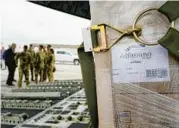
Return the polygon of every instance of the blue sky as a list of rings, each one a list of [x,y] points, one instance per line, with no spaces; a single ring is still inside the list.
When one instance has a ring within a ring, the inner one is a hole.
[[[82,35],[81,28],[84,28],[89,26],[91,21],[84,19],[64,13],[57,11],[41,6],[28,2],[24,0],[2,0],[1,3],[1,42],[4,44],[10,44],[13,42],[20,44],[39,43],[46,44],[44,43],[50,44],[48,43],[57,44],[69,44],[73,45],[80,44],[82,40]]]

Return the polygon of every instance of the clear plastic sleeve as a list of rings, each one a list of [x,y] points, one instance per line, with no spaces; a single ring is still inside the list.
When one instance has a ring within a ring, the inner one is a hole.
[[[113,102],[115,117],[115,123],[117,128],[178,128],[179,126],[179,67],[173,66],[169,70],[170,79],[169,81],[161,82],[150,82],[130,83],[122,80],[117,82],[117,83],[112,80],[112,85],[111,83],[112,89]]]

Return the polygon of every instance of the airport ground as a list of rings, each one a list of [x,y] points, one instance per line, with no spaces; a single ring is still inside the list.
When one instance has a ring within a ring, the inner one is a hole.
[[[54,79],[57,80],[75,79],[82,79],[81,72],[81,70],[80,65],[67,64],[63,64],[57,63],[55,64],[56,70],[56,72],[54,74]],[[17,83],[17,82],[14,82],[14,83],[16,86],[14,87],[9,87],[6,85],[6,81],[8,73],[8,72],[7,68],[6,70],[1,70],[1,94],[11,91],[13,88],[17,88]],[[16,68],[15,77],[16,80],[18,81],[18,68]],[[24,82],[23,85],[24,88],[26,86]]]

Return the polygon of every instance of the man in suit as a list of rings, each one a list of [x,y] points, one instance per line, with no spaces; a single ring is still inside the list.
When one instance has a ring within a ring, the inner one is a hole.
[[[14,58],[15,57],[15,53],[16,45],[17,44],[13,43],[10,48],[5,51],[5,63],[8,68],[8,74],[9,72],[6,84],[9,86],[13,86],[13,83],[11,82],[16,81],[14,78],[15,70],[17,66]]]

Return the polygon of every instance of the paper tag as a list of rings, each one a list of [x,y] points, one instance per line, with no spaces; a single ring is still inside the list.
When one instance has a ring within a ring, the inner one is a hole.
[[[141,44],[133,43],[123,44],[118,45],[112,49],[112,71],[113,81],[117,83],[124,82],[155,82],[168,81],[170,80],[169,73],[168,51],[166,49],[159,45],[155,46],[146,46]]]
[[[84,42],[84,46],[85,52],[93,51],[92,50],[92,45],[91,32],[90,28],[83,28],[82,31],[83,38]]]

